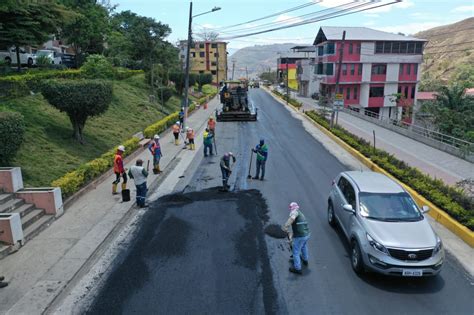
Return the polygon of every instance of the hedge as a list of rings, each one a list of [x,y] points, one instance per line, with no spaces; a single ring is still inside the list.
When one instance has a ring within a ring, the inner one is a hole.
[[[415,168],[409,166],[404,162],[396,158],[387,152],[379,149],[374,149],[369,142],[352,134],[341,127],[337,126],[331,129],[328,119],[314,111],[310,111],[305,114],[338,137],[392,175],[409,186],[434,204],[439,207],[469,229],[474,231],[474,200],[468,196],[460,189],[447,185],[438,179],[434,179]]]
[[[0,166],[4,165],[8,165],[17,152],[23,142],[25,129],[24,117],[20,113],[12,112],[0,112]]]
[[[83,71],[75,69],[69,69],[65,70],[50,70],[5,76],[0,78],[0,99],[13,98],[29,95],[30,91],[36,92],[40,91],[41,85],[44,80],[51,79],[77,79],[85,77]],[[115,69],[115,79],[122,80],[143,72],[140,70],[131,70],[120,68]]]

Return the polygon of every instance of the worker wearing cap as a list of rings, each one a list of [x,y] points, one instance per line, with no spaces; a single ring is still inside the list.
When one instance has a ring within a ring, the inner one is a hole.
[[[184,107],[182,107],[181,110],[178,115],[179,119],[180,125],[183,125],[184,121],[184,117],[185,115],[184,111]]]
[[[189,145],[189,149],[194,150],[195,148],[194,140],[195,134],[193,129],[189,127],[187,127],[186,130],[186,137],[188,141]]]
[[[136,202],[138,206],[142,208],[147,206],[145,202],[146,201],[147,187],[147,178],[148,174],[147,170],[143,166],[143,160],[139,159],[136,161],[136,165],[132,166],[128,173],[130,178],[134,179],[135,184],[136,188]]]
[[[148,148],[151,153],[153,157],[153,173],[156,174],[161,173],[160,167],[159,162],[160,164],[160,160],[163,155],[162,154],[161,148],[159,140],[160,139],[159,135],[155,134],[153,140],[150,144]]]
[[[173,134],[175,139],[175,145],[179,145],[179,135],[181,123],[178,120],[172,127]]]
[[[209,132],[210,132],[215,135],[216,122],[212,116],[211,116],[208,121],[208,126]]]
[[[290,272],[302,275],[301,261],[306,267],[308,264],[308,256],[307,243],[309,239],[310,235],[308,224],[304,215],[296,202],[291,202],[289,206],[290,213],[287,221],[283,227],[283,230],[288,233],[288,237],[292,243],[293,263],[293,267],[288,268]],[[292,229],[291,233],[289,229],[290,225]]]
[[[220,166],[222,174],[223,190],[227,191],[230,187],[228,184],[228,180],[232,172],[230,162],[231,157],[234,164],[236,161],[236,159],[232,152],[226,152],[221,159],[220,164]]]
[[[264,180],[265,172],[265,167],[268,155],[268,148],[264,141],[264,139],[261,139],[258,145],[252,150],[257,154],[256,159],[256,173],[255,177],[252,178],[255,179],[259,179],[260,172],[261,170],[261,175],[260,180]]]
[[[123,154],[125,150],[125,146],[121,145],[117,147],[117,151],[114,158],[114,172],[116,176],[116,180],[113,182],[112,193],[113,195],[117,194],[117,186],[120,181],[120,177],[123,176],[122,191],[126,189],[127,183],[127,174],[126,174],[123,162]]]
[[[215,136],[211,133],[210,132],[208,128],[207,127],[205,131],[203,134],[204,153],[204,156],[207,157],[209,152],[210,155],[213,155],[213,136]]]

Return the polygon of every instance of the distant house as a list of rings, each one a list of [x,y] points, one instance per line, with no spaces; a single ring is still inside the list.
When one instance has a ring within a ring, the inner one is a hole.
[[[280,53],[277,62],[277,71],[278,77],[280,82],[286,85],[287,77],[288,75],[288,85],[290,89],[297,90],[299,89],[299,81],[298,67],[301,67],[300,61],[310,61],[314,56],[314,52],[315,50],[313,46],[296,46],[291,48],[291,52],[284,53]],[[300,68],[301,72],[303,70]]]
[[[316,48],[315,69],[316,79],[312,82],[321,93],[330,96],[336,94],[343,94],[345,107],[352,106],[365,109],[378,115],[395,119],[410,118],[412,114],[412,107],[416,102],[418,85],[421,76],[420,65],[422,61],[424,44],[426,40],[375,30],[363,27],[320,27],[313,44]],[[338,70],[338,63],[341,52],[343,31],[346,31],[339,86],[338,91],[335,90]],[[396,94],[403,96],[397,100]]]

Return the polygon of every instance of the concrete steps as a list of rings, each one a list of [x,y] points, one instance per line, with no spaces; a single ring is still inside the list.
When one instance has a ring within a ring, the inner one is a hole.
[[[54,219],[54,215],[47,215],[44,209],[39,209],[34,206],[36,205],[25,203],[23,199],[16,198],[14,194],[0,192],[0,213],[17,213],[20,215],[24,237],[24,243],[40,233],[44,229],[49,226]],[[10,253],[18,250],[15,247],[0,243],[0,259],[1,259]]]

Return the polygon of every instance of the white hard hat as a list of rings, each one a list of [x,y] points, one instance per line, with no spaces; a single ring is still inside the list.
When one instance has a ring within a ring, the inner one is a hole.
[[[118,150],[124,152],[125,151],[125,147],[123,145],[119,145],[118,148]]]
[[[175,123],[178,125],[180,125],[180,122],[178,121]]]
[[[190,127],[186,127],[186,130],[190,130]]]
[[[154,139],[160,139],[159,135],[155,134],[157,135],[154,135]]]
[[[228,152],[229,155],[232,156],[233,156],[233,153],[232,152]]]

